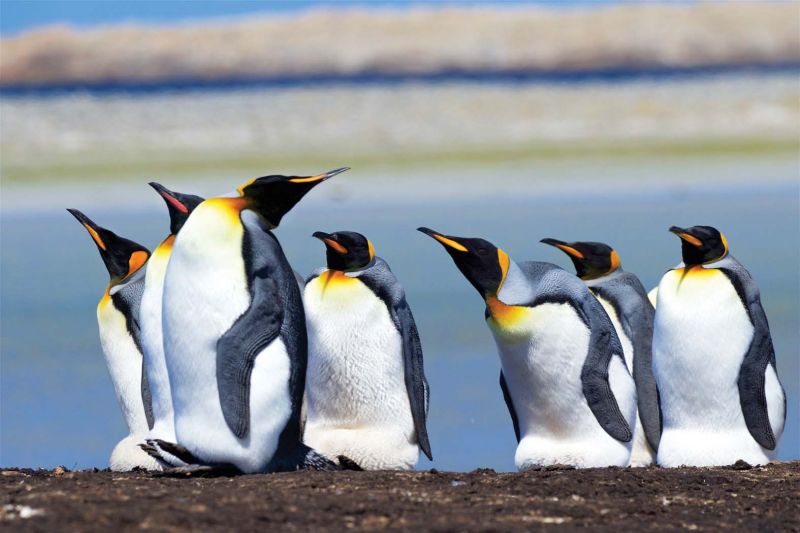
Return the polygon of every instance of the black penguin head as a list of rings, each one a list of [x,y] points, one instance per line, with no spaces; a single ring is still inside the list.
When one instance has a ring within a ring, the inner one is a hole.
[[[330,234],[318,231],[312,236],[319,239],[326,245],[326,252],[327,266],[330,270],[345,271],[359,270],[367,266],[374,259],[374,249],[372,243],[364,236],[358,233],[350,231],[341,231]]]
[[[137,243],[119,236],[109,230],[97,225],[77,209],[67,209],[71,214],[83,225],[95,243],[109,273],[112,286],[116,284],[139,270],[148,260],[150,253],[147,249]]]
[[[597,242],[566,242],[549,238],[544,238],[540,242],[556,247],[566,253],[571,259],[575,267],[578,277],[584,280],[590,280],[610,274],[620,268],[620,260],[616,251],[606,244]]]
[[[170,190],[156,182],[150,182],[149,185],[155,189],[163,198],[168,208],[170,220],[170,234],[175,236],[179,232],[191,213],[204,199],[198,196],[176,192]]]
[[[682,245],[682,257],[683,261],[687,266],[692,265],[699,265],[717,261],[725,257],[728,253],[728,247],[727,240],[723,234],[716,229],[710,226],[694,226],[686,229],[674,226],[668,230],[675,234],[681,239]]]
[[[349,169],[349,167],[343,167],[319,175],[303,177],[295,176],[272,175],[256,178],[241,186],[237,189],[241,197],[247,201],[248,207],[260,213],[273,228],[278,226],[283,216],[287,213],[301,200],[303,196],[316,186],[330,178]]]
[[[418,231],[425,233],[441,243],[449,254],[458,268],[467,279],[484,298],[496,295],[500,288],[508,271],[510,260],[505,252],[484,239],[447,236],[425,227],[420,227]]]

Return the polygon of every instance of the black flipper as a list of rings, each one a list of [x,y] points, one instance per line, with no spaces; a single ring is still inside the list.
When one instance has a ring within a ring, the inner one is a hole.
[[[250,399],[250,379],[256,356],[279,336],[283,317],[281,302],[276,283],[263,269],[253,273],[251,280],[251,305],[234,323],[231,327],[217,342],[217,371],[218,393],[223,415],[230,429],[237,437],[242,438],[248,434],[250,421],[249,403]]]
[[[622,272],[619,276],[591,287],[594,292],[613,306],[618,316],[624,332],[631,341],[633,348],[633,367],[632,371],[637,391],[637,403],[639,416],[648,443],[653,450],[657,451],[660,440],[662,425],[659,395],[652,367],[652,344],[653,324],[655,311],[642,284],[636,276],[627,272]]]
[[[404,366],[404,377],[419,447],[428,458],[432,460],[432,456],[426,424],[429,401],[429,388],[424,372],[423,353],[416,325],[402,288],[386,263],[380,257],[375,257],[373,265],[357,277],[379,297],[385,302],[391,317],[402,338]]]
[[[144,291],[146,264],[134,275],[133,279],[116,289],[111,297],[114,305],[125,317],[127,329],[133,340],[139,353],[142,354],[141,333],[139,317],[141,299]],[[147,423],[150,430],[154,427],[154,417],[152,407],[152,399],[149,384],[144,366],[144,359],[142,355],[142,371],[140,385],[140,391]]]
[[[499,381],[503,396],[511,417],[517,442],[519,443],[521,438],[518,418],[514,408],[511,396],[502,370],[501,369]]]
[[[632,431],[621,412],[609,383],[608,369],[612,357],[616,354],[622,358],[623,350],[612,323],[598,301],[589,294],[580,301],[579,313],[590,328],[589,350],[581,372],[582,387],[584,395],[590,408],[603,429],[612,437],[622,442],[629,442],[632,438]]]
[[[761,304],[759,291],[749,274],[740,264],[734,263],[731,268],[719,268],[731,281],[747,311],[754,328],[752,340],[741,365],[738,381],[738,386],[742,413],[749,432],[759,445],[769,450],[774,450],[777,443],[769,418],[765,387],[765,375],[768,364],[776,368],[775,352],[766,315]],[[785,396],[784,392],[784,414],[785,412]]]

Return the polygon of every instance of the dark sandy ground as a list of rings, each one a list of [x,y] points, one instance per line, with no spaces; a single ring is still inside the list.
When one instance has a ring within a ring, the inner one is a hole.
[[[144,473],[42,471],[9,469],[0,471],[0,529],[33,531],[154,529],[159,530],[344,530],[404,529],[427,530],[523,530],[557,527],[631,530],[650,529],[714,530],[724,528],[765,531],[800,531],[800,461],[750,468],[747,464],[721,468],[569,470],[554,468],[517,474],[498,474],[488,469],[465,473],[426,471],[406,473],[388,472],[310,472],[206,478],[157,477]]]

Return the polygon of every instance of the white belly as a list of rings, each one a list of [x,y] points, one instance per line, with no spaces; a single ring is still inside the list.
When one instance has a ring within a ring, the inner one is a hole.
[[[741,364],[751,341],[753,327],[736,292],[725,275],[716,270],[693,270],[681,280],[683,269],[666,273],[658,288],[658,304],[654,324],[653,355],[654,374],[659,388],[663,422],[663,430],[657,458],[661,466],[705,466],[731,464],[740,458],[753,464],[769,461],[768,453],[753,440],[747,429],[741,410],[737,383]]]
[[[140,312],[141,340],[143,350],[145,369],[151,394],[154,426],[150,431],[149,437],[174,442],[175,438],[172,401],[167,368],[164,355],[162,329],[162,294],[165,275],[171,248],[162,245],[155,250],[148,262],[146,274],[144,291],[142,296]]]
[[[401,338],[384,303],[361,282],[351,278],[335,277],[326,283],[327,273],[311,281],[305,290],[304,301],[309,339],[309,355],[307,377],[307,417],[304,440],[308,445],[332,459],[344,454],[366,469],[410,469],[417,463],[418,449],[405,381]]]
[[[256,357],[251,376],[250,399],[250,431],[242,440],[231,432],[224,418],[220,404],[216,373],[216,342],[249,306],[250,299],[241,252],[242,225],[225,219],[223,214],[205,212],[217,208],[207,201],[195,210],[177,238],[166,274],[163,306],[164,346],[172,393],[177,441],[206,463],[231,463],[245,472],[263,471],[277,449],[278,439],[291,414],[289,395],[290,362],[282,340],[276,339]]]
[[[98,306],[97,313],[100,341],[118,401],[131,436],[144,439],[149,431],[141,393],[142,355],[128,331],[125,317],[113,304],[109,297],[105,297]]]
[[[652,449],[647,442],[643,427],[640,420],[637,406],[637,411],[633,435],[630,466],[639,467],[647,466],[653,463],[655,459],[655,455]],[[634,351],[632,342],[626,334],[623,328],[614,306],[606,300],[596,295],[595,296],[607,313],[614,327],[623,348],[625,363],[629,372],[633,374],[633,365]]]
[[[519,421],[521,438],[515,457],[516,465],[520,470],[540,465],[567,464],[582,467],[611,466],[627,466],[630,458],[630,443],[621,443],[607,434],[594,417],[583,394],[580,374],[588,349],[590,332],[570,305],[549,303],[532,308],[519,308],[514,317],[499,320],[490,319],[489,324],[495,336],[503,370]],[[609,381],[623,415],[632,427],[635,416],[635,392],[633,382],[620,357],[613,357],[609,369]]]

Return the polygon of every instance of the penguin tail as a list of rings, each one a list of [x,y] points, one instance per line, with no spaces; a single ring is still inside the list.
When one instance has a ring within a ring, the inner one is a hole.
[[[298,465],[298,469],[303,470],[323,470],[327,471],[334,470],[341,470],[342,468],[334,462],[324,456],[311,448],[301,444],[301,449],[302,459]]]
[[[338,455],[337,458],[340,469],[344,470],[357,471],[363,471],[364,469],[355,461],[344,455]]]

